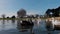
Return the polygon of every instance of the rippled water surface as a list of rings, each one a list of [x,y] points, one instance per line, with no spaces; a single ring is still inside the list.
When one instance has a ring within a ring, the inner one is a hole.
[[[38,22],[34,22],[34,26],[21,26],[20,21],[18,20],[0,20],[0,34],[60,34],[60,31],[59,30],[51,31],[47,31],[45,27],[45,21],[43,20]]]

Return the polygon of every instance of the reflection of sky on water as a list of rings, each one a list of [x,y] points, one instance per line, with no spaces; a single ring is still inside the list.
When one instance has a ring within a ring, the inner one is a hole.
[[[47,31],[45,27],[45,21],[41,21],[39,20],[39,23],[38,20],[35,21],[33,20],[34,23],[34,27],[33,28],[28,28],[28,31],[25,32],[19,32],[19,29],[21,30],[22,26],[20,25],[20,21],[17,20],[15,20],[15,22],[11,20],[9,20],[7,21],[7,20],[0,20],[0,32],[1,34],[31,34],[31,31],[33,31],[35,34],[57,34],[60,33],[60,31],[58,31],[56,30],[53,32],[53,31]],[[18,29],[18,28],[20,28]],[[19,24],[19,25],[18,25]]]
[[[10,19],[8,24],[7,20],[3,20],[5,21],[1,20],[0,23],[0,31],[3,30],[7,30],[16,28],[16,25],[12,23],[11,24],[11,20]],[[14,26],[13,27],[13,25],[14,25]]]

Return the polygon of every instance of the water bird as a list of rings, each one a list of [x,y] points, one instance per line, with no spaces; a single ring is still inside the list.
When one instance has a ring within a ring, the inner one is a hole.
[[[28,21],[22,20],[24,21],[17,21],[17,28],[19,31],[20,32],[28,32],[28,30],[31,34],[34,33],[33,30],[33,26],[30,22],[30,26],[29,23],[26,23],[30,21]]]
[[[56,18],[52,18],[53,29],[56,30],[60,30],[60,21],[56,20],[54,19]]]
[[[51,21],[48,20],[46,24],[47,25],[47,29],[50,30],[60,30],[60,21],[56,20],[55,18],[51,18]]]
[[[24,26],[33,26],[35,24],[31,21],[27,21],[23,20],[22,21],[21,25]]]

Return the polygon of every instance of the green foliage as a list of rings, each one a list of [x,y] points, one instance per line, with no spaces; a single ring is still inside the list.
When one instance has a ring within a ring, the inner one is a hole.
[[[48,9],[46,12],[47,16],[52,17],[59,17],[60,11],[60,7],[59,7],[55,9]],[[53,14],[50,14],[51,13]]]

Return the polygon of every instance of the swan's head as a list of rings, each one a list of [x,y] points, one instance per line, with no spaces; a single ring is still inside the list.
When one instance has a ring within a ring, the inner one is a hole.
[[[54,21],[54,18],[51,18],[52,21]]]

